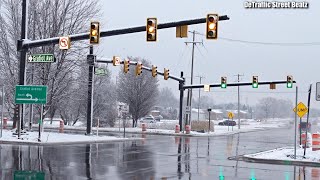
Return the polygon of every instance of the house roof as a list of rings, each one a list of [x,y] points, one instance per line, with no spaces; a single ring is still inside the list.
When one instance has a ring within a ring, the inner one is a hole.
[[[226,110],[227,112],[231,112],[235,114],[239,113],[238,112],[238,110]],[[249,112],[241,110],[240,109],[240,113],[245,114],[247,114]]]
[[[223,114],[223,113],[221,109],[211,109],[211,112],[218,114]],[[206,109],[199,109],[199,113],[204,114],[204,113],[208,113],[208,110]],[[192,112],[194,112],[198,113],[198,109],[194,108],[193,107]]]

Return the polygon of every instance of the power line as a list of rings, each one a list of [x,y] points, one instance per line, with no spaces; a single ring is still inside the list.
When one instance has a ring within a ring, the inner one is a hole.
[[[235,42],[249,44],[269,45],[282,46],[320,46],[320,42],[290,42],[292,43],[284,42],[269,42],[255,41],[243,40],[239,39],[235,39],[224,37],[219,37],[219,39],[232,42]],[[199,33],[197,32],[196,34],[203,36],[207,36],[205,34]]]
[[[280,42],[267,42],[253,41],[243,40],[227,38],[220,37],[219,39],[221,39],[227,41],[243,43],[249,44],[253,44],[268,45],[285,46],[319,46],[320,44],[320,42],[306,42],[300,43],[294,42],[290,43]]]

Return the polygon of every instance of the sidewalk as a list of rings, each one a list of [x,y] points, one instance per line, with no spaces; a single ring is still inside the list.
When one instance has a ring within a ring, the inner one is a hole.
[[[283,148],[272,149],[274,150],[265,151],[253,154],[244,155],[242,158],[245,161],[249,162],[262,163],[279,164],[290,165],[311,166],[319,167],[320,165],[320,151],[312,151],[312,148],[307,148],[306,150],[306,154],[305,158],[303,157],[304,149],[302,148],[297,147],[296,158],[295,160],[294,157],[294,148],[292,147],[281,147]]]
[[[118,141],[127,141],[142,140],[142,138],[123,138],[112,136],[101,136],[89,135],[91,136],[60,133],[52,132],[45,132],[41,133],[41,142],[38,141],[38,132],[28,132],[24,134],[22,134],[19,140],[17,135],[13,135],[13,131],[9,130],[3,130],[2,136],[0,139],[0,143],[5,144],[19,144],[40,145],[50,145],[57,144],[62,145],[77,144],[98,143],[102,143]]]

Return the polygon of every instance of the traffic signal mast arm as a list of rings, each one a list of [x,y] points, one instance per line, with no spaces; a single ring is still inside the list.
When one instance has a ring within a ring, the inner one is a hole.
[[[111,63],[112,65],[113,61],[111,60],[106,58],[98,57],[97,58],[96,63]],[[184,82],[185,80],[183,78],[172,75],[169,74],[169,78],[173,79],[174,80]],[[152,72],[152,68],[151,67],[147,67],[142,65],[142,69],[148,71]],[[134,61],[129,60],[129,64],[131,65],[135,65],[135,66],[139,63]],[[164,76],[164,72],[162,72],[158,70],[157,69],[157,74],[160,75]],[[124,64],[124,61],[120,61],[120,64]]]
[[[38,40],[32,40],[24,39],[23,41],[19,40],[18,41],[18,51],[29,48],[39,47],[52,44],[58,44],[59,42],[59,37],[52,37],[54,38],[50,38]],[[146,26],[144,25],[145,26],[140,26],[136,27],[121,29],[105,31],[100,31],[100,37],[104,37],[120,35],[133,33],[142,32],[146,31]],[[173,22],[158,24],[157,29],[161,29],[174,28],[178,26],[188,25],[192,25],[197,24],[206,23],[206,18],[199,18],[201,19],[186,20],[175,22]],[[90,32],[86,32],[86,33],[75,34],[73,35],[69,35],[71,42],[73,41],[88,40],[89,38]],[[224,16],[219,16],[219,21],[228,20],[230,18],[226,15],[222,15]]]
[[[276,84],[285,84],[288,82],[286,81],[268,81],[264,82],[259,82],[259,85],[263,85]],[[252,82],[248,82],[246,83],[228,83],[227,85],[228,87],[231,86],[229,87],[236,86],[234,87],[239,86],[252,86]],[[183,87],[184,89],[195,88],[204,88],[204,85],[206,84],[196,84],[192,85],[184,85]],[[221,83],[217,84],[209,84],[211,88],[212,87],[220,87],[221,85]],[[296,81],[293,81],[293,83],[296,83]]]

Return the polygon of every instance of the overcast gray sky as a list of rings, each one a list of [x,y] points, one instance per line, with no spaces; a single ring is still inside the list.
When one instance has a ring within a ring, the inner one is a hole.
[[[227,76],[229,83],[236,80],[235,73],[244,74],[242,82],[251,82],[253,75],[259,75],[259,81],[278,80],[286,80],[286,75],[292,75],[298,83],[300,92],[299,96],[301,101],[306,102],[308,85],[312,83],[315,92],[315,82],[320,81],[319,71],[320,65],[320,38],[319,34],[320,30],[319,20],[320,16],[320,1],[314,0],[309,0],[309,9],[244,9],[244,1],[192,0],[166,0],[156,1],[138,0],[134,1],[128,0],[119,0],[115,1],[101,1],[103,17],[96,19],[101,22],[101,28],[110,30],[145,25],[146,17],[157,17],[159,23],[199,18],[203,18],[209,13],[216,13],[230,16],[230,21],[219,21],[219,35],[218,40],[206,40],[204,36],[196,35],[196,41],[203,41],[204,46],[198,45],[195,49],[195,58],[194,75],[205,76],[204,83],[220,83],[220,76]],[[98,53],[106,58],[115,55],[123,57],[132,56],[139,56],[149,60],[161,70],[165,67],[170,69],[170,74],[178,75],[184,70],[185,76],[190,77],[191,59],[191,44],[186,46],[184,42],[192,39],[191,33],[187,39],[181,39],[175,38],[175,28],[158,31],[158,41],[154,43],[146,42],[145,32],[102,38]],[[288,89],[283,85],[278,85],[276,90],[269,90],[269,86],[259,86],[258,90],[250,87],[241,88],[241,99],[243,103],[255,104],[259,98],[270,96],[280,98],[295,98],[294,89]],[[216,103],[237,101],[237,89],[229,87],[225,89],[216,88],[206,93],[201,89],[201,93],[214,97]],[[289,46],[255,44],[230,41],[223,38],[248,41],[280,43],[305,43],[314,42],[314,45]],[[159,76],[161,87],[168,86],[178,95],[178,83],[172,80],[166,81]],[[194,30],[205,35],[205,24],[196,25],[189,26],[189,30]],[[120,67],[110,67],[115,77]],[[318,107],[319,103],[315,103],[315,94],[312,94],[313,104]],[[199,82],[199,78],[194,78],[195,83]],[[198,90],[194,95],[198,96]]]

